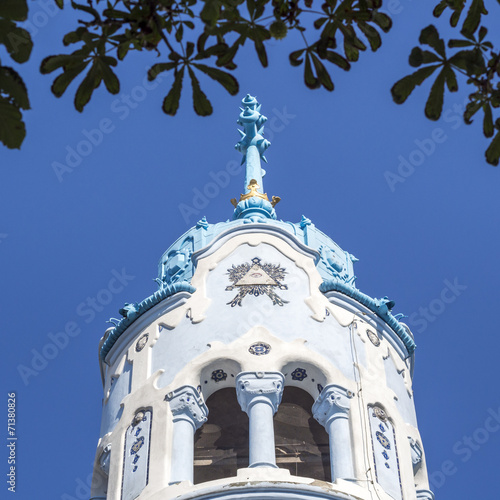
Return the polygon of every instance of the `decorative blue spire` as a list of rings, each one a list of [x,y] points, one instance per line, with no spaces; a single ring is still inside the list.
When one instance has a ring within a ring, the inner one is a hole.
[[[237,123],[243,127],[245,131],[237,130],[241,135],[241,139],[234,147],[243,154],[242,163],[246,162],[246,172],[244,189],[246,194],[252,190],[248,187],[254,179],[258,186],[257,191],[263,194],[263,179],[265,172],[261,167],[261,158],[267,163],[264,153],[270,147],[271,143],[263,137],[264,129],[264,124],[268,118],[260,113],[261,106],[255,98],[247,94],[242,101],[243,107],[239,116]]]
[[[280,201],[279,197],[273,196],[271,203],[263,189],[263,178],[266,172],[261,166],[261,159],[267,163],[264,153],[270,147],[271,143],[263,137],[264,129],[264,124],[268,119],[260,113],[261,106],[255,97],[248,94],[242,101],[243,106],[237,122],[244,130],[238,130],[241,136],[240,141],[234,147],[243,154],[242,163],[246,162],[246,169],[244,191],[238,202],[234,197],[231,202],[235,207],[234,219],[251,217],[277,218],[273,207]]]

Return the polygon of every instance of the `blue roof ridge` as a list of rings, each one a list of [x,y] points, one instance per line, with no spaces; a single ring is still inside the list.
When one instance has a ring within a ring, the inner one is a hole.
[[[403,342],[410,356],[415,351],[416,345],[413,339],[408,333],[406,329],[392,314],[388,305],[391,302],[386,297],[382,299],[375,299],[363,293],[356,288],[336,278],[323,281],[319,288],[321,292],[325,293],[331,291],[337,291],[346,295],[356,300],[368,308],[389,325]]]
[[[131,304],[127,304],[124,308],[120,310],[124,316],[110,332],[104,341],[100,351],[100,358],[104,361],[107,355],[122,333],[143,314],[165,299],[177,293],[182,292],[194,293],[196,290],[188,281],[184,281],[166,285],[145,299],[138,303]]]

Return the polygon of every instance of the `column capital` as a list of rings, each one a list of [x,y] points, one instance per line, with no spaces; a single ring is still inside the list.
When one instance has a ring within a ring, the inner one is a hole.
[[[332,420],[338,418],[348,418],[351,400],[354,395],[352,392],[342,387],[331,384],[324,388],[312,407],[313,416],[318,422],[326,428],[327,424]]]
[[[422,465],[423,451],[421,447],[417,441],[410,436],[408,436],[411,451],[411,455],[414,473],[415,474]]]
[[[190,422],[193,426],[195,431],[207,421],[208,409],[195,388],[187,385],[181,387],[166,395],[165,400],[169,402],[170,408],[173,415],[173,421],[176,422],[180,420],[184,420]]]
[[[265,403],[271,406],[275,414],[281,401],[284,385],[284,376],[279,372],[242,372],[236,376],[236,388],[238,401],[243,410],[248,413],[251,407],[258,403]]]
[[[417,500],[433,500],[435,499],[434,495],[430,490],[422,489],[416,491],[417,495]]]
[[[111,444],[109,443],[104,447],[99,456],[99,466],[100,468],[106,476],[109,476],[110,457],[111,449]]]

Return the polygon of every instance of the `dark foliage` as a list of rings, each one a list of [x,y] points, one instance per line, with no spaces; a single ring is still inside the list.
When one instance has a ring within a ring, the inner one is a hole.
[[[204,116],[212,114],[212,104],[201,87],[199,76],[207,76],[220,84],[232,95],[239,93],[239,83],[231,73],[235,69],[238,52],[247,42],[253,45],[262,67],[268,67],[267,45],[271,39],[284,39],[296,31],[301,44],[289,54],[290,65],[302,67],[305,85],[311,89],[335,90],[331,73],[339,68],[347,72],[368,47],[374,52],[381,47],[383,34],[391,30],[392,20],[382,11],[383,0],[329,0],[313,5],[313,0],[81,0],[70,5],[82,14],[78,27],[64,36],[64,46],[77,46],[72,53],[48,56],[42,61],[40,71],[45,74],[58,71],[51,90],[58,98],[77,80],[74,102],[75,109],[82,111],[102,82],[109,93],[116,94],[120,92],[120,82],[113,69],[133,51],[156,51],[160,61],[148,70],[148,79],[153,80],[162,72],[172,72],[172,85],[163,102],[163,111],[174,116],[178,110],[185,76],[189,76],[195,113]],[[471,123],[476,112],[483,110],[483,134],[492,140],[486,152],[486,161],[497,166],[500,156],[500,117],[495,120],[494,112],[500,105],[500,55],[486,39],[487,29],[480,24],[487,13],[483,0],[438,0],[433,12],[436,18],[451,11],[450,24],[455,29],[460,25],[460,38],[445,42],[434,25],[423,28],[419,39],[420,45],[411,51],[409,62],[417,71],[398,81],[391,90],[394,102],[404,103],[415,88],[434,75],[434,79],[425,106],[425,115],[432,120],[438,120],[442,112],[445,89],[452,92],[458,91],[458,78],[465,77],[465,84],[473,88],[464,116],[465,123]],[[0,66],[0,140],[9,147],[20,147],[25,135],[21,109],[30,109],[24,82],[12,68]],[[15,24],[27,17],[26,0],[2,0],[0,7],[0,43],[6,45],[11,58],[18,62],[27,61],[33,46],[28,33]],[[62,9],[64,0],[54,0]]]

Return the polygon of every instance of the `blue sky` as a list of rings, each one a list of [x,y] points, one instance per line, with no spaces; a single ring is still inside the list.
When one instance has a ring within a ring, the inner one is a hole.
[[[45,55],[66,51],[59,42],[71,24],[72,14],[49,9],[52,0],[30,2],[35,46],[30,62],[18,67],[29,87],[32,110],[25,114],[29,134],[20,152],[0,148],[0,271],[2,290],[0,325],[4,340],[1,386],[6,408],[8,391],[17,393],[17,499],[45,498],[67,500],[88,498],[86,487],[99,434],[102,392],[97,357],[98,341],[123,303],[139,301],[154,292],[157,261],[165,249],[204,214],[211,223],[232,217],[231,199],[243,189],[243,172],[234,175],[234,163],[240,159],[233,146],[239,139],[236,122],[240,100],[247,92],[257,96],[269,121],[266,137],[271,140],[265,186],[267,194],[281,196],[277,217],[296,222],[305,214],[337,243],[360,259],[355,268],[359,290],[376,297],[387,295],[396,302],[395,312],[407,313],[417,342],[414,388],[419,426],[437,499],[497,498],[498,480],[492,472],[500,460],[500,412],[497,312],[500,242],[498,223],[500,206],[498,170],[482,160],[487,145],[478,122],[468,127],[459,120],[467,89],[445,98],[443,119],[430,123],[422,113],[428,86],[418,89],[405,106],[394,105],[388,89],[410,70],[406,60],[422,28],[432,22],[432,2],[395,1],[394,27],[378,53],[365,53],[349,73],[333,70],[335,92],[305,89],[301,68],[291,68],[286,55],[301,46],[297,39],[273,43],[269,51],[270,68],[263,70],[250,49],[243,54],[236,74],[242,92],[234,98],[206,79],[201,82],[216,110],[210,118],[195,116],[187,81],[178,116],[166,117],[160,105],[172,82],[167,75],[157,88],[146,90],[143,81],[146,67],[157,61],[153,54],[134,56],[118,70],[122,81],[122,94],[113,97],[100,88],[82,115],[72,109],[73,89],[59,100],[49,94],[53,76],[39,76],[37,67]],[[222,171],[231,171],[229,184],[197,208],[195,196]],[[71,170],[57,177],[53,162],[65,163],[70,150],[85,152]],[[400,182],[391,184],[387,179],[409,160],[419,164]],[[47,347],[66,328],[73,336],[54,351]],[[498,18],[498,6],[491,2],[490,27]],[[88,312],[91,298],[97,299],[92,314]],[[7,451],[4,447],[3,470],[7,472]],[[123,286],[109,283],[118,274]],[[96,144],[84,149],[89,135]],[[186,205],[199,212],[186,216]],[[23,366],[35,370],[22,376]]]

